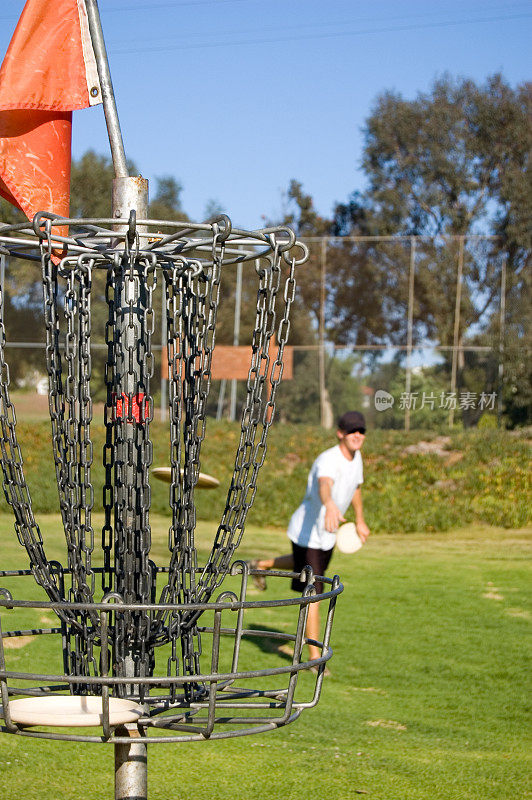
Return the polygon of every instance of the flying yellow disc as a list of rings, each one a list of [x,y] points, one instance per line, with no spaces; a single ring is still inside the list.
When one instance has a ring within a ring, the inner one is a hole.
[[[200,472],[198,477],[197,486],[201,488],[215,488],[219,486],[219,481],[214,477]],[[156,467],[151,471],[155,478],[169,484],[171,483],[171,467]]]

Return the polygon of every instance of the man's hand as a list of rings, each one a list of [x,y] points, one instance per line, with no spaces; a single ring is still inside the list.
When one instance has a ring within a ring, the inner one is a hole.
[[[325,529],[330,532],[334,532],[338,529],[340,522],[345,522],[345,519],[336,505],[331,499],[325,505],[325,516],[324,521]]]
[[[364,543],[370,534],[370,530],[363,519],[356,522],[356,527],[360,540]]]

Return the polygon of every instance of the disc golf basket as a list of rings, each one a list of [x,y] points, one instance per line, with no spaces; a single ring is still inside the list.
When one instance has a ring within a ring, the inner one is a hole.
[[[0,588],[0,683],[4,732],[36,738],[115,744],[117,798],[146,797],[146,744],[207,740],[257,733],[287,725],[318,702],[326,661],[331,657],[330,636],[336,598],[343,589],[338,578],[322,578],[325,590],[317,595],[312,571],[307,567],[305,592],[280,600],[249,600],[250,566],[235,556],[255,494],[282,373],[297,266],[306,260],[306,249],[287,227],[272,227],[253,232],[234,229],[225,214],[203,224],[147,220],[147,194],[140,178],[117,177],[111,219],[65,219],[41,212],[29,223],[0,227],[0,259],[25,258],[41,274],[51,429],[51,446],[67,555],[62,563],[49,557],[26,479],[10,390],[4,321],[0,319],[0,446],[4,491],[15,518],[16,536],[29,557],[29,569],[0,571],[4,584],[20,581],[27,592],[31,575],[39,588],[38,599],[19,599],[14,589]],[[227,489],[227,497],[206,563],[199,564],[195,540],[195,490],[198,480],[221,288],[225,277],[239,261],[246,265],[245,280],[256,287],[256,314],[251,339],[251,360],[232,477]],[[164,566],[151,560],[150,485],[154,330],[165,330],[169,396],[169,459],[170,463],[168,561]],[[60,667],[49,671],[25,671],[10,665],[5,642],[18,636],[56,638]],[[99,506],[93,478],[93,397],[104,388],[103,502]],[[324,600],[328,608],[325,625],[320,658],[305,661],[305,624],[310,604]],[[273,665],[251,670],[249,643],[270,640]],[[277,609],[292,621],[291,633],[263,629],[254,620]],[[105,342],[104,369],[93,369],[94,343]],[[316,671],[313,682],[303,682],[304,699],[296,691],[301,671]],[[268,571],[268,577],[285,586],[294,573]],[[289,645],[291,654],[284,662],[275,654],[281,645]],[[158,291],[163,297],[161,320],[153,302]],[[42,627],[42,615],[54,615],[57,620]],[[97,533],[94,515],[98,510],[104,522]]]

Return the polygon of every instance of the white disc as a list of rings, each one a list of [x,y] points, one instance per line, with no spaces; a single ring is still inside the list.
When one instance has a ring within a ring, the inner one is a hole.
[[[351,522],[347,522],[340,526],[337,532],[337,536],[336,543],[339,551],[346,554],[351,554],[357,552],[362,546],[362,542],[357,533],[355,524]]]
[[[9,708],[13,722],[24,725],[33,726],[66,727],[92,727],[102,725],[103,721],[102,698],[95,696],[82,696],[57,695],[44,697],[28,697],[10,701]],[[143,708],[133,701],[117,698],[109,698],[109,723],[114,726],[136,721],[143,713]]]
[[[198,476],[198,480],[196,485],[200,488],[215,488],[219,485],[219,481],[214,477],[200,472]],[[171,483],[171,467],[157,467],[151,470],[151,471],[155,478],[167,483]]]

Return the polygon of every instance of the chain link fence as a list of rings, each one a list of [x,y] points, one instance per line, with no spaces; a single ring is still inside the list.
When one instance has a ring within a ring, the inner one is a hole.
[[[444,430],[455,426],[532,424],[530,377],[530,279],[529,254],[507,254],[497,236],[407,237],[320,237],[304,239],[310,251],[310,259],[299,271],[290,335],[292,370],[279,389],[276,421],[332,426],[337,415],[350,406],[363,409],[372,427],[407,429],[416,428]],[[1,279],[5,289],[5,316],[11,376],[20,392],[26,394],[28,415],[47,414],[42,307],[38,269],[11,258]],[[240,336],[256,313],[256,299],[249,290],[242,264],[222,276],[218,344],[233,346],[251,345]],[[214,377],[206,410],[210,417],[238,419],[245,396],[245,381]],[[161,330],[154,332],[156,402],[163,418],[167,412],[165,374],[161,370]],[[93,342],[93,367],[96,372],[105,360],[105,342]]]
[[[295,346],[294,387],[284,387],[287,395],[297,396],[296,385],[303,383],[307,421],[330,427],[341,410],[351,406],[363,408],[373,426],[399,429],[422,428],[444,429],[459,426],[531,423],[530,388],[530,347],[529,262],[522,254],[520,261],[503,251],[498,237],[481,236],[427,237],[391,237],[319,238],[305,240],[311,253],[306,276],[300,282],[300,302],[309,315],[315,339],[311,346],[301,343]]]

